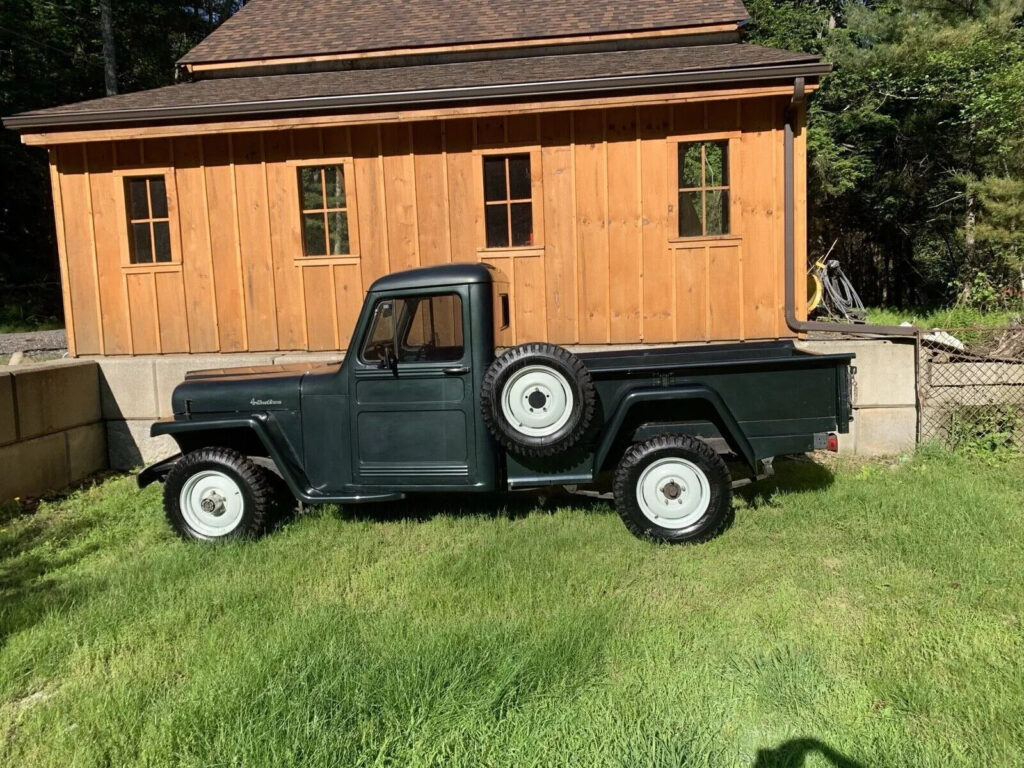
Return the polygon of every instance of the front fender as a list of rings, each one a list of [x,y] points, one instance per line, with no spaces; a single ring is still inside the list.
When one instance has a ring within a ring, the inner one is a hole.
[[[174,464],[183,457],[180,452],[168,458],[144,468],[137,476],[137,482],[140,489],[144,488],[157,481],[163,481],[171,470]]]
[[[710,406],[717,415],[722,436],[745,461],[752,471],[756,472],[756,456],[752,445],[733,414],[717,392],[706,386],[697,385],[638,390],[630,393],[623,398],[608,424],[594,457],[594,474],[599,473],[615,442],[631,408],[640,403],[651,402],[677,401],[703,402]]]
[[[309,487],[303,472],[293,457],[280,449],[285,439],[276,439],[270,432],[269,420],[265,415],[229,416],[198,420],[164,420],[153,423],[150,434],[154,437],[164,435],[173,436],[209,432],[214,435],[210,445],[217,445],[216,433],[228,429],[249,429],[255,434],[291,491],[298,499],[306,501],[312,500]],[[159,464],[151,468],[156,472]]]

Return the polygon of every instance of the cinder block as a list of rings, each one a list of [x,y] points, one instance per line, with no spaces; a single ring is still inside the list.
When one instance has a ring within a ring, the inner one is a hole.
[[[55,434],[17,443],[0,448],[0,501],[6,501],[17,497],[36,496],[52,491],[61,490],[69,484],[69,470],[65,438],[64,434]]]
[[[155,419],[158,413],[153,363],[151,358],[104,357],[95,359],[101,370],[100,379],[101,402],[103,418],[109,420],[140,419],[146,418]]]
[[[106,432],[105,424],[98,423],[72,429],[64,433],[67,443],[67,451],[69,466],[69,482],[74,483],[108,467]]]
[[[154,374],[156,385],[156,416],[161,418],[172,415],[171,398],[174,388],[183,381],[188,372],[209,369],[274,365],[274,354],[270,353],[245,354],[204,355],[173,355],[153,358]]]
[[[916,348],[912,341],[896,341],[887,339],[853,340],[809,339],[796,342],[799,347],[808,351],[825,354],[851,352],[857,356],[853,363],[857,370],[855,381],[855,404],[860,407],[883,406],[912,406],[916,404],[917,386],[915,362]]]
[[[89,361],[69,361],[19,367],[11,373],[17,410],[18,433],[22,440],[55,433],[78,426],[98,422],[101,416],[98,375],[96,363]]]
[[[13,378],[10,373],[0,372],[0,446],[17,441],[17,433],[13,394]]]
[[[106,425],[109,466],[114,469],[128,470],[159,461],[178,452],[177,444],[169,436],[149,437],[152,420],[108,421]]]
[[[917,420],[916,407],[893,407],[891,408],[862,408],[857,410],[855,416],[856,429],[855,436],[855,450],[858,455],[890,455],[913,450],[916,442]]]

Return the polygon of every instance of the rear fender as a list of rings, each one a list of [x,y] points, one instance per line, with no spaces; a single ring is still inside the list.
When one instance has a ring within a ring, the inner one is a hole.
[[[686,386],[639,390],[630,393],[623,398],[606,427],[594,457],[594,475],[602,470],[632,408],[642,403],[661,402],[686,402],[706,404],[714,413],[719,430],[732,449],[743,459],[752,472],[756,472],[756,455],[750,442],[735,417],[717,392],[705,385]]]
[[[306,501],[310,500],[309,489],[305,476],[294,457],[281,450],[280,446],[284,441],[275,439],[270,433],[270,426],[265,416],[256,415],[249,417],[230,417],[193,421],[162,421],[154,423],[151,429],[151,436],[170,435],[180,444],[184,441],[178,438],[194,438],[208,432],[210,436],[208,443],[211,447],[219,445],[218,438],[226,430],[249,430],[264,448],[277,473],[282,478],[296,498]],[[149,483],[153,481],[148,478],[161,479],[160,471],[165,475],[162,462],[143,471]]]

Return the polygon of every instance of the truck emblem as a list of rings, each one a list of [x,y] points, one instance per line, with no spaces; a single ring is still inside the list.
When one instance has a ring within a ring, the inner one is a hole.
[[[270,406],[281,405],[283,401],[270,399],[262,400],[257,400],[256,398],[252,398],[250,402],[251,406]]]

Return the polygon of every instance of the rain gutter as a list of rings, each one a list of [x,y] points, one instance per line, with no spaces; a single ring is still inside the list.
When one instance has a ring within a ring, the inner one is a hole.
[[[28,113],[7,117],[2,120],[6,128],[23,131],[69,128],[118,123],[146,123],[259,117],[357,109],[434,106],[445,103],[519,99],[711,85],[730,83],[796,79],[802,83],[805,77],[815,77],[829,72],[832,66],[819,62],[683,72],[656,73],[471,86],[330,96],[323,96],[178,106]]]

